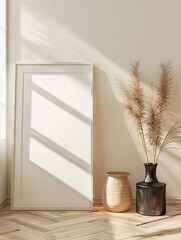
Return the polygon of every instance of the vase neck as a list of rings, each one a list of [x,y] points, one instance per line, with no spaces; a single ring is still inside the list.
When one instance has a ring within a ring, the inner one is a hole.
[[[144,164],[145,166],[145,177],[144,182],[149,183],[154,183],[158,182],[158,180],[156,176],[156,174],[157,164],[149,163],[148,164]]]

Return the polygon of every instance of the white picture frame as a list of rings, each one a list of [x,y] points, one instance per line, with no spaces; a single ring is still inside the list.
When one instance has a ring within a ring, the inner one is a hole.
[[[88,63],[59,63],[55,64],[16,64],[16,95],[15,118],[15,141],[12,183],[11,209],[16,210],[88,210],[92,209],[93,197],[93,179],[92,181],[93,150],[92,142],[93,134],[93,65]]]

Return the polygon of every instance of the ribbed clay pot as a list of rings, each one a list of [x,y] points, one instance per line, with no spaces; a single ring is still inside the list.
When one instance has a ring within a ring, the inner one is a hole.
[[[122,212],[127,211],[131,208],[132,202],[132,196],[131,187],[128,178],[129,173],[127,172],[118,172],[113,171],[113,172],[105,172],[106,178],[103,190],[102,199],[103,206],[104,206],[106,210],[114,212]]]

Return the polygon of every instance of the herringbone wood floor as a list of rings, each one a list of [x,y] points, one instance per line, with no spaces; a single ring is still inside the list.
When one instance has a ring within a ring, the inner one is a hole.
[[[88,240],[120,240],[124,239],[135,240],[147,239],[156,240],[181,240],[181,205],[167,205],[167,212],[166,216],[154,217],[143,216],[136,213],[135,212],[134,206],[131,211],[123,213],[113,213],[105,211],[103,207],[99,206],[95,207],[94,211],[11,211],[8,203],[0,210],[0,240],[5,240],[9,239],[16,240]]]

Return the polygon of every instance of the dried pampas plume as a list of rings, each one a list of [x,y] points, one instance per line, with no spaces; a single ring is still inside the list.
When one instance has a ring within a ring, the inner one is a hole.
[[[138,132],[143,146],[146,157],[147,164],[148,162],[148,156],[145,138],[145,135],[143,126],[145,111],[145,107],[144,98],[145,98],[142,85],[141,84],[139,73],[139,68],[140,62],[138,61],[132,61],[130,70],[131,72],[132,78],[127,87],[125,85],[121,85],[121,87],[123,94],[123,104],[126,110],[127,110],[128,116],[130,123],[130,129],[132,126],[136,128]]]
[[[169,101],[171,96],[172,90],[171,62],[163,63],[160,64],[161,72],[160,80],[158,85],[155,90],[154,95],[152,98],[151,103],[148,99],[144,93],[143,87],[141,83],[139,71],[140,61],[131,61],[131,65],[130,69],[131,75],[131,79],[127,85],[127,86],[121,84],[120,88],[122,93],[123,99],[123,105],[126,111],[128,117],[129,123],[129,129],[136,129],[140,137],[142,143],[146,158],[146,162],[149,163],[148,154],[148,143],[152,146],[153,152],[153,160],[150,162],[157,163],[159,155],[165,150],[172,147],[175,144],[181,143],[181,120],[175,123],[168,132],[169,133],[165,134],[164,126],[164,122],[169,119]]]

